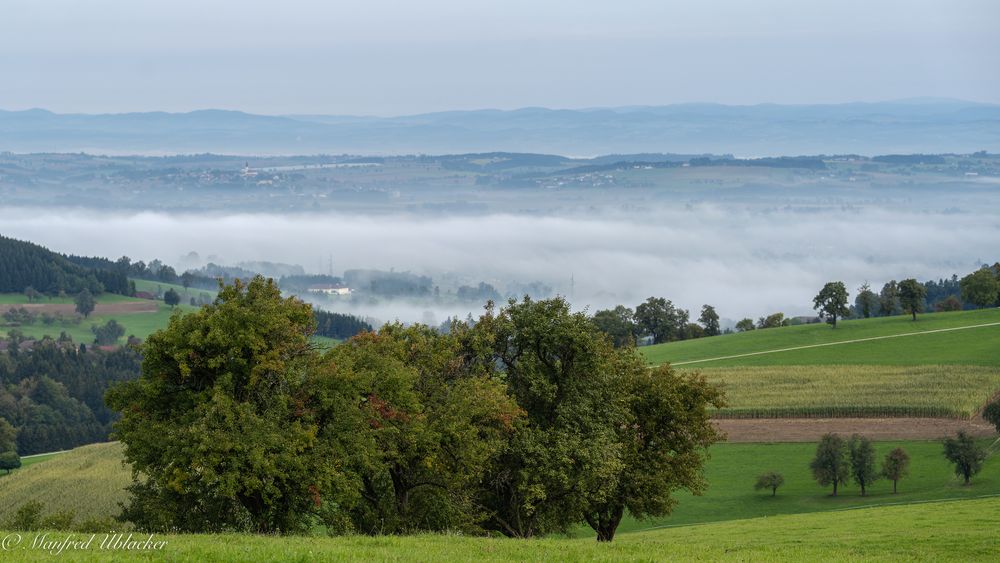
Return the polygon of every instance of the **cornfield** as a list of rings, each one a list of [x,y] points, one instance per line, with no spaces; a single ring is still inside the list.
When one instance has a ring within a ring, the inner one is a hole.
[[[926,417],[971,418],[1000,390],[1000,368],[972,366],[891,366],[833,365],[829,366],[778,366],[705,368],[700,370],[708,379],[724,387],[729,405],[714,414],[720,418],[814,418],[837,417]]]

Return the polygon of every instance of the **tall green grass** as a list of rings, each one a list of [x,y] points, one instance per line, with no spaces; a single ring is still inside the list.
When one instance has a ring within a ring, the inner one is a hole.
[[[508,561],[794,561],[994,561],[998,553],[997,523],[1000,519],[1000,498],[984,499],[743,520],[622,535],[610,543],[598,543],[592,539],[543,538],[526,540],[498,538],[478,538],[444,534],[374,537],[284,537],[237,535],[155,535],[154,540],[167,542],[161,551],[149,552],[102,551],[98,549],[64,552],[61,556],[78,561],[168,560],[182,562],[252,561]],[[30,561],[50,561],[55,557],[41,549],[17,549],[16,559]],[[37,534],[22,533],[22,546],[29,546]],[[73,537],[84,539],[90,535],[78,534]]]
[[[712,382],[720,385],[726,392],[729,405],[714,414],[718,417],[741,418],[792,417],[943,417],[970,418],[1000,389],[1000,367],[960,366],[868,366],[846,365],[818,366],[794,366],[714,367],[699,369]]]

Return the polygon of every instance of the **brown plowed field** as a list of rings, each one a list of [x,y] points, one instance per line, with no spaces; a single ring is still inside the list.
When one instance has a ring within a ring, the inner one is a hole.
[[[99,315],[127,314],[156,312],[158,308],[157,301],[139,301],[112,303],[97,303],[92,314]],[[38,314],[48,313],[53,314],[71,315],[75,313],[75,304],[65,304],[37,303],[35,304],[7,305],[0,305],[0,310],[6,310],[10,308],[18,308],[22,307],[29,311]]]
[[[718,419],[713,421],[727,436],[728,442],[809,442],[818,440],[825,433],[837,433],[842,435],[861,434],[875,440],[902,440],[939,439],[963,430],[975,436],[992,436],[997,433],[992,426],[982,421],[929,418],[849,418],[803,419],[784,418],[780,419]]]

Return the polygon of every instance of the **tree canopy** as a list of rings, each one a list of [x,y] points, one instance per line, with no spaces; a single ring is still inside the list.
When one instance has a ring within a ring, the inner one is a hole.
[[[836,282],[828,282],[824,286],[814,298],[814,309],[818,311],[820,317],[825,318],[835,329],[838,317],[844,317],[850,315],[848,295],[844,282]]]

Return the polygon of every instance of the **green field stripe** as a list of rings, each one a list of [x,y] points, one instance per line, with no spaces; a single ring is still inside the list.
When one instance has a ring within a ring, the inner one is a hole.
[[[938,329],[872,337],[842,341],[815,344],[747,353],[671,363],[667,362],[674,366],[725,360],[746,357],[815,348],[848,344],[903,337],[955,331],[995,326],[1000,326],[1000,322],[995,322],[984,324]],[[657,364],[651,368],[654,368],[664,364]]]

